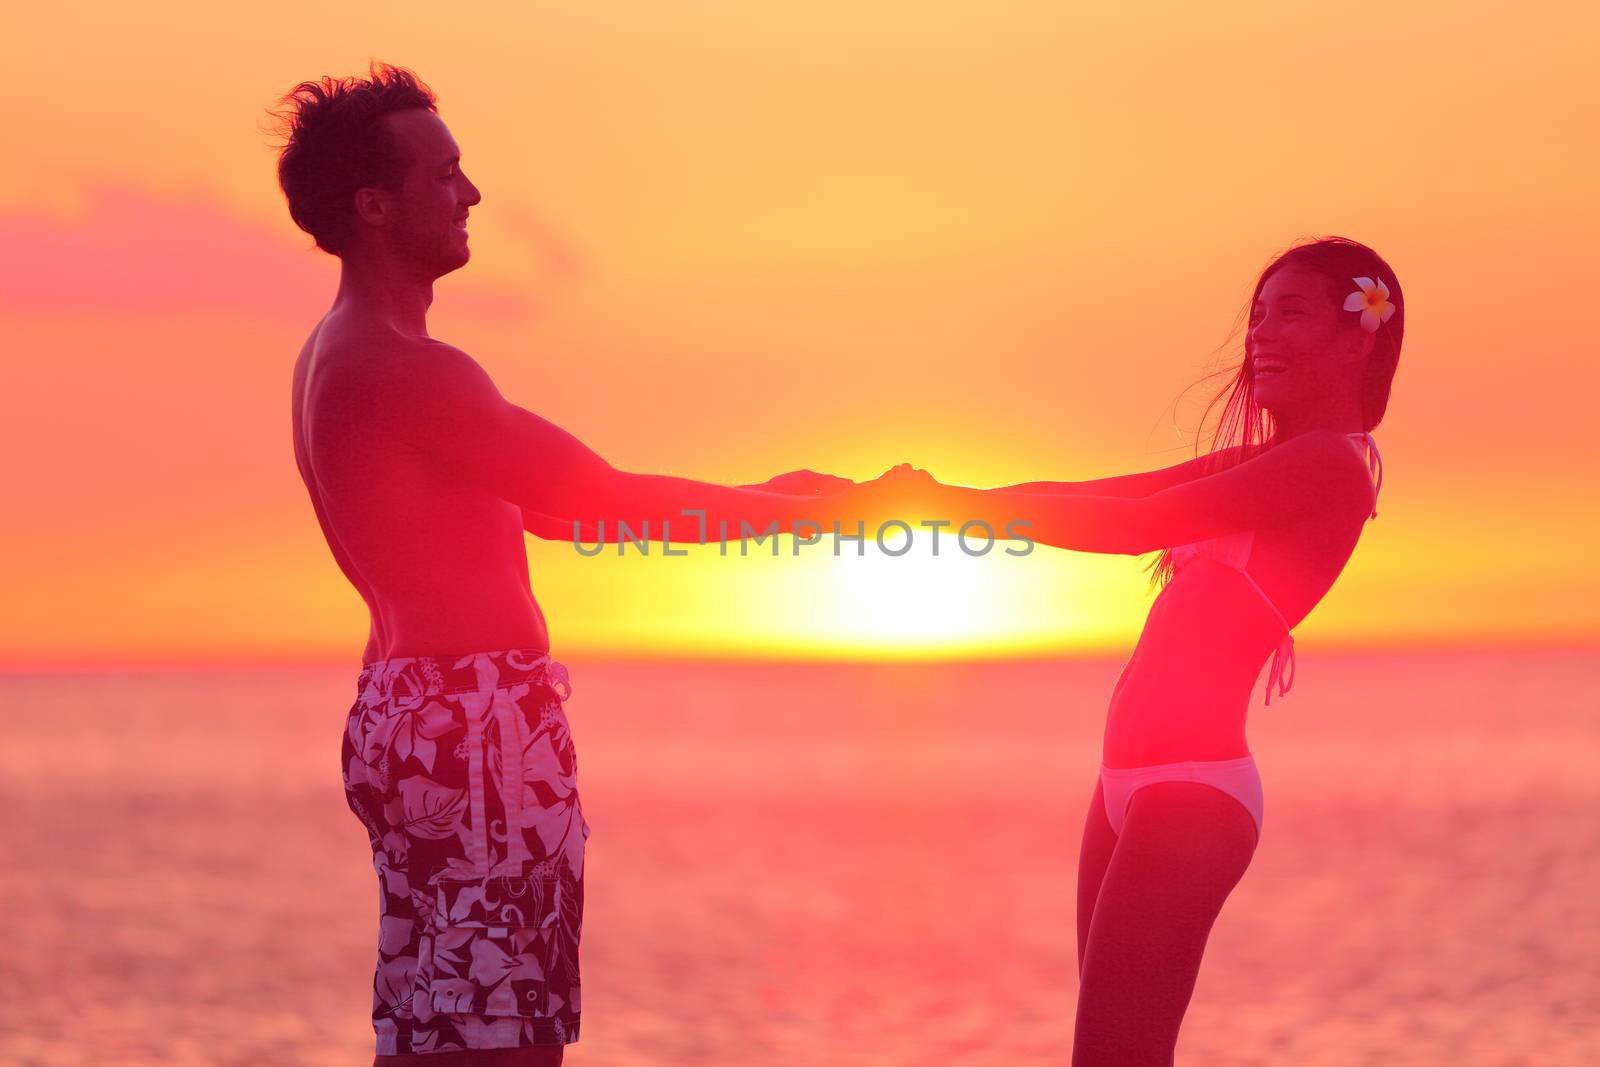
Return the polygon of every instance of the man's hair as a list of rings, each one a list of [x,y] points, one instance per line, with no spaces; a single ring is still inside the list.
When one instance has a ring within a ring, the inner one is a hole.
[[[318,247],[339,257],[348,252],[356,232],[355,191],[366,186],[396,190],[410,165],[380,120],[388,114],[419,107],[437,113],[435,94],[410,71],[374,60],[367,78],[325,76],[318,81],[303,82],[283,96],[271,113],[283,142],[276,170],[294,222],[313,237]]]

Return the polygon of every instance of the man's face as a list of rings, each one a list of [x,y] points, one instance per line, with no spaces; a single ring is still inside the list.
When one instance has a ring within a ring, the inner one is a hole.
[[[382,118],[399,151],[412,162],[398,191],[385,198],[393,213],[385,228],[388,245],[397,257],[416,267],[431,280],[465,265],[470,257],[466,221],[469,208],[482,200],[479,192],[460,167],[460,151],[444,122],[435,113],[419,108],[393,113]]]

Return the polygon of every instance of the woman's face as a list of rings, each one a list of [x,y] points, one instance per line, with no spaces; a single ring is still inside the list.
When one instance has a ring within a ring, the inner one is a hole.
[[[1330,297],[1328,283],[1322,275],[1291,266],[1277,269],[1263,285],[1251,314],[1251,322],[1246,341],[1246,355],[1251,364],[1253,394],[1257,404],[1266,409],[1296,407],[1346,388],[1366,349],[1356,314],[1346,312]]]

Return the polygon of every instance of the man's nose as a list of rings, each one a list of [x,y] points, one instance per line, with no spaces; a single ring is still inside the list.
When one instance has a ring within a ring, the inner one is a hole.
[[[467,196],[463,202],[469,206],[477,204],[481,201],[481,194],[477,187],[469,179],[465,179],[468,192]]]

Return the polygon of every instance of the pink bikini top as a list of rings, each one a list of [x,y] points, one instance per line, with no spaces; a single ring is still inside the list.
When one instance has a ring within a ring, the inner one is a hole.
[[[1266,704],[1270,706],[1273,684],[1277,683],[1279,696],[1286,693],[1292,685],[1294,673],[1294,638],[1282,613],[1245,569],[1253,547],[1254,531],[1247,530],[1203,541],[1178,546],[1173,549],[1174,566],[1179,569],[1199,556],[1206,556],[1238,571],[1257,592],[1283,625],[1285,637],[1274,652],[1266,689]],[[1368,432],[1345,434],[1361,445],[1371,473],[1375,478],[1373,504],[1370,518],[1377,518],[1376,501],[1382,480],[1382,463],[1375,442]]]

